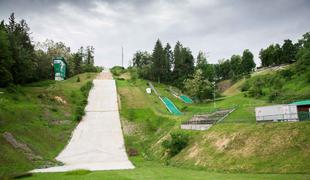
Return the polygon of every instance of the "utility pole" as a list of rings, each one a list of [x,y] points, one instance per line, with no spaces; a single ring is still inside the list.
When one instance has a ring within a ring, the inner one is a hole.
[[[123,45],[122,47],[122,67],[124,67],[123,64],[123,57],[124,59],[123,50]]]

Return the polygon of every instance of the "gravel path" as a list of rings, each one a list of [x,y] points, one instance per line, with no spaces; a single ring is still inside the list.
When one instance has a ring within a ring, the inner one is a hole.
[[[106,71],[101,73],[93,82],[94,86],[91,90],[88,99],[88,104],[86,107],[86,114],[83,119],[76,128],[73,133],[70,141],[63,151],[56,157],[57,160],[63,162],[65,166],[59,166],[43,169],[36,169],[31,172],[60,172],[80,169],[95,170],[134,169],[134,167],[128,159],[125,149],[117,102],[117,95],[115,82],[112,78],[111,73]]]

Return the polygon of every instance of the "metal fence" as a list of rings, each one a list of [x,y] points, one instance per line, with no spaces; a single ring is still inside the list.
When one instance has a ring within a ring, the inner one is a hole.
[[[256,120],[257,122],[274,121],[309,121],[310,119],[310,112],[299,112],[297,113],[282,114],[278,114],[263,116],[256,116]]]

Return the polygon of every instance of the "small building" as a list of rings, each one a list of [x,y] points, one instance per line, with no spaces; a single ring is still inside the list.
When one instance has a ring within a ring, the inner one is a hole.
[[[265,106],[261,107],[257,107],[255,108],[256,120],[258,122],[262,122],[275,121],[273,122],[282,121],[298,121],[298,119],[297,106],[293,104],[281,104],[279,105]]]
[[[53,59],[54,75],[56,81],[60,81],[65,79],[66,78],[66,74],[67,64],[64,58],[62,57],[56,57],[54,58]]]
[[[306,120],[310,120],[310,100],[302,100],[304,101],[299,101],[291,103],[292,105],[296,105],[297,107],[298,117],[300,121]]]

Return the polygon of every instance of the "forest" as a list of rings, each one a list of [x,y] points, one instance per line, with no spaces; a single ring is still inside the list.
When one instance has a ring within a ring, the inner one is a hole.
[[[38,42],[36,43],[32,41],[31,32],[29,27],[25,20],[21,19],[18,23],[13,12],[9,18],[7,24],[3,19],[0,23],[0,87],[5,87],[11,84],[22,84],[29,83],[41,80],[53,79],[53,71],[52,58],[58,56],[63,56],[67,62],[68,66],[67,71],[67,77],[71,77],[74,75],[85,72],[96,72],[100,70],[100,68],[94,66],[94,46],[80,47],[77,52],[72,52],[71,49],[62,42],[55,42],[52,40],[47,40],[43,42]]]
[[[256,67],[253,55],[249,49],[245,49],[241,55],[236,54],[232,55],[230,59],[221,59],[215,65],[208,62],[205,52],[200,51],[195,59],[189,47],[185,47],[178,41],[175,45],[173,50],[168,42],[164,47],[159,38],[156,42],[152,53],[140,50],[135,53],[132,60],[132,70],[136,72],[139,77],[150,80],[173,85],[181,89],[190,95],[195,96],[198,100],[209,99],[213,97],[213,91],[215,84],[223,80],[230,80],[234,82],[243,78],[249,78],[252,72],[258,69],[262,68],[295,63],[297,64],[294,71],[304,70],[310,63],[309,54],[310,56],[310,33],[305,33],[301,39],[295,44],[290,39],[286,39],[282,45],[276,44],[272,44],[260,51],[259,56],[261,63],[261,67]],[[266,83],[260,83],[263,85],[256,85],[261,82],[258,81],[251,90],[251,96],[257,96],[262,93],[262,88]],[[243,89],[246,90],[250,89],[251,83],[247,82]],[[285,77],[280,77],[280,82],[285,81]],[[291,74],[295,72],[287,72]],[[284,76],[290,76],[289,74]],[[270,96],[276,96],[276,94]]]

